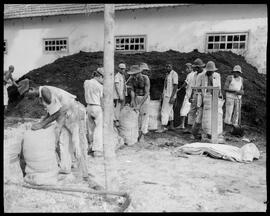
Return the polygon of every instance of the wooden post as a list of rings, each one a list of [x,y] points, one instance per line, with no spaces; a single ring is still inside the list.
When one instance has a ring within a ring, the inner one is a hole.
[[[212,99],[212,103],[211,104],[212,106],[211,111],[212,109],[211,116],[211,139],[212,143],[218,143],[218,97],[219,89],[218,87],[213,89]]]
[[[113,118],[114,114],[113,109],[114,111],[113,104],[113,95],[114,73],[114,4],[105,4],[104,9],[104,56],[103,60],[105,75],[104,73],[103,94],[104,103],[103,126],[103,141],[105,165],[105,184],[106,190],[112,190],[117,191],[118,189],[117,173],[116,166],[116,162],[115,145],[113,137]]]

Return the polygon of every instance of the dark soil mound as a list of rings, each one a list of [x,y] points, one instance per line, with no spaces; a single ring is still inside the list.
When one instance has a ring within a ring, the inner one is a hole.
[[[164,77],[164,66],[167,61],[173,62],[174,69],[179,75],[179,85],[183,82],[186,76],[185,72],[183,72],[185,63],[192,62],[197,58],[201,58],[205,63],[210,60],[215,62],[222,79],[222,86],[224,85],[226,77],[231,73],[233,66],[237,64],[241,66],[243,71],[244,85],[245,94],[243,98],[242,115],[242,123],[264,128],[266,121],[266,76],[258,73],[257,69],[245,61],[244,57],[235,54],[231,52],[201,53],[195,51],[188,53],[182,53],[170,50],[166,52],[148,52],[140,54],[115,54],[115,65],[122,61],[126,62],[128,66],[135,64],[139,62],[147,62],[151,68],[151,72],[148,74],[151,80],[151,100],[159,99],[163,87]],[[103,63],[103,52],[79,52],[79,53],[64,57],[58,59],[52,63],[31,71],[19,79],[29,78],[39,85],[49,85],[56,86],[75,94],[82,103],[85,104],[83,84],[86,79],[90,79],[94,70]],[[19,102],[13,104],[9,115],[17,116],[22,114],[26,117],[38,117],[45,112],[41,110],[41,106],[34,101],[23,98]],[[181,104],[181,100],[179,100],[175,109],[176,125],[179,125],[179,111]],[[183,96],[184,92],[179,92],[179,98]]]

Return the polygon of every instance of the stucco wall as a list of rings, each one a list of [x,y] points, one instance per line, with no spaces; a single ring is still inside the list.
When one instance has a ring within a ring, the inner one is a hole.
[[[115,35],[147,34],[147,51],[165,51],[169,49],[177,50],[183,52],[189,52],[196,48],[201,52],[205,52],[205,34],[211,32],[249,32],[248,51],[245,55],[248,62],[249,62],[258,68],[259,72],[266,73],[267,18],[267,5],[200,5],[184,6],[172,8],[146,9],[123,11],[116,11]],[[4,21],[4,39],[8,39],[8,54],[4,56],[4,67],[7,68],[9,64],[13,64],[16,70],[14,75],[18,77],[35,68],[40,67],[53,61],[61,55],[57,54],[44,54],[42,48],[42,38],[69,37],[69,52],[67,55],[75,53],[80,50],[87,51],[98,51],[103,50],[103,13],[96,13],[88,15],[79,15],[20,19]]]

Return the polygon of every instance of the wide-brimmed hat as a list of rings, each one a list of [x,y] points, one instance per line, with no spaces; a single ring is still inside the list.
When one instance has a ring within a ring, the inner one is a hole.
[[[218,69],[216,67],[214,62],[212,61],[208,61],[205,68],[206,71],[217,71]]]
[[[237,66],[234,66],[233,70],[234,72],[238,72],[242,73],[241,66],[239,65],[235,65]]]
[[[189,63],[184,64],[188,67],[192,67],[192,65],[193,64]]]
[[[195,59],[193,64],[192,67],[204,67],[205,65],[201,59],[200,58],[196,58],[198,59]]]
[[[126,65],[124,63],[120,63],[118,67],[122,69],[126,69]]]
[[[127,73],[131,75],[134,74],[140,73],[142,71],[139,65],[132,65],[130,68],[130,69]]]
[[[147,64],[145,63],[140,63],[139,68],[140,66],[141,71],[146,70],[150,71],[148,70],[150,70]]]

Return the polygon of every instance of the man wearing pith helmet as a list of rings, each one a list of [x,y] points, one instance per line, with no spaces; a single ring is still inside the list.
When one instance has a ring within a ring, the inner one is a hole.
[[[198,93],[200,93],[197,90],[191,89],[190,98],[189,96],[189,101],[191,104],[190,111],[188,115],[188,125],[194,126],[192,125],[195,123],[196,115],[198,109],[197,104]],[[198,79],[199,75],[203,72],[205,72],[205,68],[204,70],[205,65],[201,59],[200,58],[196,58],[198,59],[195,59],[192,65],[192,66],[194,73],[190,82],[190,87],[195,87],[198,83]]]
[[[145,134],[148,133],[149,114],[150,92],[150,81],[148,76],[141,73],[145,70],[149,70],[148,64],[144,63],[145,64],[135,65],[131,66],[129,71],[127,73],[132,76],[131,77],[129,83],[130,83],[131,95],[131,107],[134,107],[136,111],[137,109],[139,112],[139,141],[143,140]]]
[[[220,74],[216,72],[218,70],[215,65],[216,64],[212,61],[208,61],[205,68],[205,71],[198,76],[198,81],[196,85],[196,87],[217,87],[221,90],[221,83]],[[203,104],[204,98],[206,94],[213,95],[212,90],[208,90],[204,89],[200,91],[199,90],[197,104],[198,109],[196,119],[192,129],[192,133],[195,139],[200,138],[199,131],[201,127],[203,111]],[[220,97],[221,96],[221,92],[220,90],[219,93]],[[205,134],[203,130],[203,134],[206,135],[206,132]]]
[[[225,105],[226,107],[225,118],[224,120],[225,126],[229,125],[238,126],[239,124],[239,117],[241,110],[242,95],[244,94],[243,85],[242,71],[241,66],[237,65],[233,68],[233,70],[232,75],[229,75],[226,80],[224,87],[224,89],[226,93],[226,101]]]

